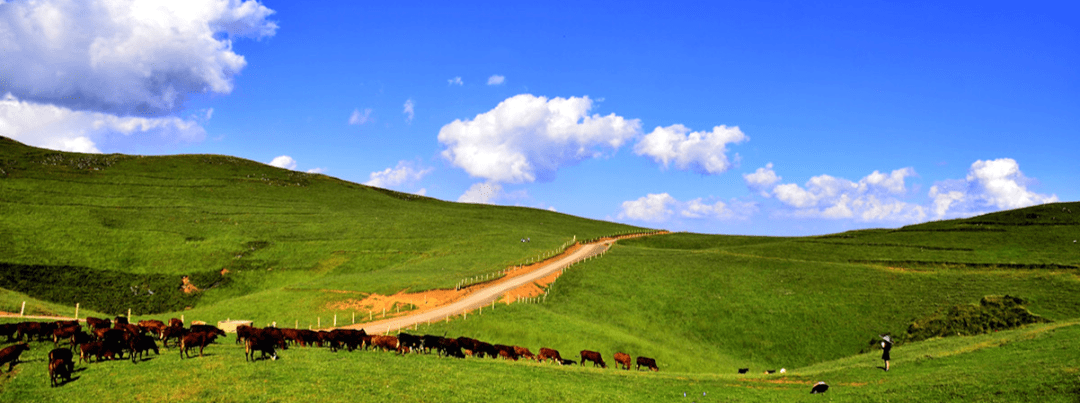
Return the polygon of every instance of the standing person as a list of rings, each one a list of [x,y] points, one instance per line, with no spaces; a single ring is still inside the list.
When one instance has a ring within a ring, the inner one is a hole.
[[[882,358],[885,363],[885,371],[889,370],[890,366],[889,362],[891,358],[890,353],[893,343],[889,335],[882,335],[881,338],[883,339],[882,344],[883,351]]]

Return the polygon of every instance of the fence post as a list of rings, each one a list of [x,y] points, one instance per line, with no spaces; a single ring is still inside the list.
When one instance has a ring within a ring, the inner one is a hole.
[[[321,317],[317,317],[317,327],[321,328]]]
[[[79,302],[78,304],[77,302],[75,309],[75,315],[74,317],[77,322],[78,319],[78,314],[80,306]]]
[[[129,307],[127,318],[129,323],[133,322],[132,321],[131,309]]]
[[[355,310],[352,314],[352,324],[355,324]]]
[[[337,314],[334,314],[333,321],[333,326],[336,327],[337,325]]]
[[[23,300],[22,305],[20,312],[20,317],[24,316],[25,310],[26,301],[24,301]]]

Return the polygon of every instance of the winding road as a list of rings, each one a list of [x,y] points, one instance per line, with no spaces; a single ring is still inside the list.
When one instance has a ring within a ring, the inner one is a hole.
[[[614,239],[607,239],[583,245],[572,253],[551,259],[532,271],[524,274],[508,278],[472,292],[461,299],[442,306],[400,317],[343,327],[353,329],[362,329],[369,334],[383,334],[425,323],[438,321],[489,305],[498,299],[507,292],[521,286],[538,280],[556,272],[563,270],[573,264],[593,256],[597,256],[608,250],[615,241]]]

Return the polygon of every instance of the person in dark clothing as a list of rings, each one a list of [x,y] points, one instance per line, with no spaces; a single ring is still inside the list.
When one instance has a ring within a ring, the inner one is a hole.
[[[889,335],[882,335],[882,345],[883,351],[882,358],[885,363],[885,371],[889,370],[890,366],[889,362],[891,358],[890,353],[893,343]]]

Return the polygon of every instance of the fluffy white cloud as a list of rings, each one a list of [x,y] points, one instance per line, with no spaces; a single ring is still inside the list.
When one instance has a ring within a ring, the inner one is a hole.
[[[835,219],[844,219],[853,218],[863,222],[878,221],[913,222],[924,220],[927,213],[924,207],[899,200],[897,197],[906,193],[905,178],[915,175],[915,170],[909,167],[896,170],[886,174],[875,171],[856,182],[841,178],[823,175],[813,177],[802,187],[795,184],[783,184],[773,187],[772,194],[783,203],[798,210],[794,211],[795,216]]]
[[[425,168],[419,167],[415,164],[408,161],[400,161],[395,168],[388,168],[382,171],[372,172],[366,185],[384,188],[394,188],[406,184],[415,183],[434,170],[431,168]]]
[[[294,170],[297,166],[297,162],[291,157],[286,155],[282,155],[274,158],[269,164],[270,165],[276,167],[290,170]]]
[[[274,12],[254,0],[198,0],[176,1],[133,0],[84,1],[68,0],[8,1],[0,9],[0,91],[36,103],[55,104],[69,109],[98,111],[116,115],[160,116],[180,110],[188,94],[213,92],[227,95],[233,88],[233,77],[245,67],[246,60],[232,50],[232,40],[241,37],[260,38],[274,35],[278,25],[266,19]]]
[[[500,75],[493,75],[489,77],[487,81],[487,85],[500,85],[504,83],[505,79],[505,77]]]
[[[630,139],[640,134],[640,121],[610,114],[606,116],[588,114],[593,102],[587,97],[551,98],[522,94],[504,100],[490,111],[478,115],[472,120],[457,120],[442,127],[437,138],[446,148],[441,154],[456,166],[463,169],[472,176],[503,183],[524,183],[550,179],[559,168],[589,158],[601,157],[605,149],[615,150]]]
[[[60,106],[21,101],[8,92],[0,101],[0,135],[34,146],[65,151],[95,153],[100,152],[96,143],[137,135],[153,138],[158,141],[175,142],[194,142],[201,141],[206,137],[206,132],[196,119],[186,120],[176,117],[147,118],[143,117],[123,117],[97,112],[76,111]],[[212,111],[207,111],[205,115],[208,119]]]
[[[636,200],[623,202],[616,218],[652,222],[665,222],[675,217],[691,219],[722,219],[745,218],[757,210],[753,203],[734,201],[729,205],[721,201],[707,202],[702,197],[685,202],[681,202],[667,193],[659,194],[649,194]]]
[[[728,144],[734,144],[749,140],[738,127],[715,126],[711,132],[693,132],[688,128],[680,124],[676,124],[666,127],[658,127],[652,132],[645,136],[635,147],[635,154],[649,156],[666,168],[673,162],[677,169],[690,170],[705,174],[719,174],[729,169],[732,165],[726,154]]]
[[[367,107],[362,113],[359,108],[355,108],[350,117],[348,123],[351,125],[362,125],[369,122],[374,121],[371,117],[372,109]]]
[[[463,82],[462,78],[459,76],[451,79],[448,79],[448,85],[454,85],[463,86]]]
[[[465,203],[474,203],[489,204],[501,195],[502,187],[499,183],[492,182],[482,182],[473,184],[466,192],[459,197],[457,201]]]
[[[410,98],[409,100],[408,98],[404,104],[403,112],[406,116],[406,122],[411,123],[415,115],[414,105],[414,101]]]
[[[753,173],[742,175],[749,188],[757,192],[764,197],[772,197],[768,189],[782,179],[782,177],[778,176],[773,169],[773,163],[769,162],[765,167],[759,168]]]
[[[1020,170],[1017,162],[1009,157],[993,160],[978,160],[972,164],[965,179],[961,180],[948,180],[936,183],[930,190],[929,197],[933,198],[934,212],[937,218],[965,217],[998,210],[1019,208],[1058,201],[1057,196],[1040,194],[1026,188],[1031,180],[1025,177]]]

